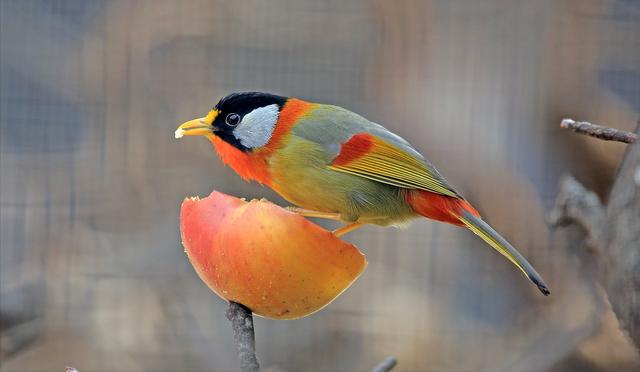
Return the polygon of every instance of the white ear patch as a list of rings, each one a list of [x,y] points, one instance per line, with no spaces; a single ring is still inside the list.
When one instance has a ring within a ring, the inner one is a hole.
[[[269,141],[273,132],[279,116],[279,107],[276,103],[265,107],[258,108],[245,115],[240,123],[233,132],[234,135],[242,145],[248,148],[256,148],[266,145]]]

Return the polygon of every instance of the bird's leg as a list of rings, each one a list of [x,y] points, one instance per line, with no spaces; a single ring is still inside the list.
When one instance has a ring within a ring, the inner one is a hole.
[[[305,209],[297,207],[290,206],[285,208],[291,212],[296,213],[304,217],[320,218],[339,221],[342,221],[341,215],[338,213],[322,212],[310,210]],[[354,222],[337,229],[333,231],[333,234],[338,237],[346,234],[364,225],[364,223]]]
[[[291,207],[286,207],[287,210],[298,214],[305,217],[310,217],[328,219],[332,220],[341,221],[341,217],[340,214],[336,213],[322,212],[304,209],[302,208],[290,206]]]
[[[333,231],[333,234],[338,237],[340,237],[346,234],[359,228],[365,224],[360,222],[359,222],[356,222],[349,224],[337,229]]]

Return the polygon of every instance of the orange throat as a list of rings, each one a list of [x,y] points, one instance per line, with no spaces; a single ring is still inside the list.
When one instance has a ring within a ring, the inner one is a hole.
[[[258,153],[254,154],[244,152],[233,146],[216,136],[210,136],[209,138],[212,143],[222,162],[230,167],[242,178],[247,181],[253,180],[266,185],[270,185],[270,175],[268,169],[268,164],[266,154],[262,154]]]
[[[222,162],[230,167],[242,178],[247,181],[255,181],[271,187],[271,175],[269,171],[269,157],[282,146],[282,144],[286,141],[291,129],[298,121],[302,116],[306,115],[315,104],[293,98],[288,100],[280,112],[278,121],[269,143],[263,147],[254,150],[250,152],[244,152],[224,141],[218,137],[213,135],[209,137]]]

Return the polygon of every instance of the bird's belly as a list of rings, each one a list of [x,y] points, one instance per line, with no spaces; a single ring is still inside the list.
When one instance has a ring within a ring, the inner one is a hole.
[[[301,152],[296,152],[296,157],[289,157],[284,153],[271,159],[271,187],[283,197],[292,203],[302,208],[321,212],[339,213],[344,221],[355,221],[385,225],[402,224],[416,215],[405,199],[405,190],[360,177],[328,169],[325,164],[312,156],[301,156]]]

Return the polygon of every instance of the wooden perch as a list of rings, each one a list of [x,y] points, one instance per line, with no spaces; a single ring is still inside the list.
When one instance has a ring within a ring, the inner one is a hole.
[[[606,207],[601,205],[596,195],[588,190],[572,177],[563,178],[555,206],[548,216],[549,224],[557,226],[577,223],[585,232],[590,246],[600,254],[593,256],[597,261],[595,265],[600,268],[597,279],[606,291],[610,302],[622,328],[636,346],[640,349],[640,143],[635,143],[628,148],[612,189]],[[631,142],[636,141],[638,134],[623,132],[614,136],[606,135],[604,139],[614,139],[623,138]],[[594,132],[587,134],[602,138]]]
[[[226,312],[227,319],[231,322],[234,333],[234,337],[238,351],[238,356],[240,363],[240,370],[243,372],[256,372],[260,369],[255,350],[255,338],[252,311],[243,305],[230,301],[228,310]]]
[[[562,120],[560,126],[562,128],[571,130],[577,133],[583,134],[595,137],[599,139],[629,143],[635,143],[638,139],[638,135],[633,133],[607,127],[597,125],[586,122],[578,122],[572,119],[567,118]]]

